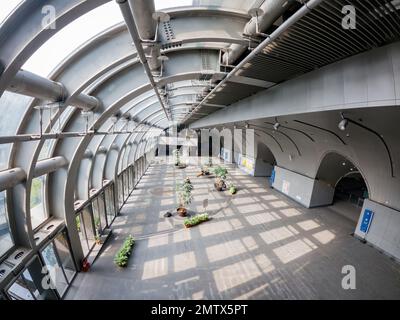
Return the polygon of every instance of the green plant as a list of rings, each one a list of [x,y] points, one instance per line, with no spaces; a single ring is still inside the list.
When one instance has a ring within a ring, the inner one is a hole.
[[[79,214],[77,217],[76,215],[75,221],[77,229],[78,232],[82,231],[80,229],[81,224],[80,223],[80,219]]]
[[[228,173],[228,170],[224,167],[218,166],[216,167],[212,170],[216,177],[220,179],[225,180]]]
[[[128,263],[129,256],[131,255],[132,249],[134,245],[135,241],[132,235],[129,235],[124,242],[121,248],[120,249],[116,254],[114,258],[114,262],[117,266],[122,267],[126,267]]]
[[[234,194],[236,194],[237,190],[236,186],[232,184],[230,184],[228,190],[229,188],[229,192],[233,195]]]
[[[173,155],[175,158],[175,165],[178,166],[180,165],[180,154],[179,149],[174,149],[173,151]]]
[[[201,223],[209,220],[209,215],[206,213],[202,213],[204,214],[198,214],[190,218],[186,218],[184,221],[184,225],[187,227],[191,227],[197,225]]]
[[[178,195],[178,199],[180,206],[184,208],[185,207],[189,205],[193,199],[192,190],[193,190],[193,186],[189,178],[186,178],[183,183],[178,184],[177,187]]]

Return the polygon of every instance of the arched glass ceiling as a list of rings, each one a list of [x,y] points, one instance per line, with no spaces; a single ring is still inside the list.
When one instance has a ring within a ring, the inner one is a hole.
[[[8,16],[23,0],[3,0],[0,6],[0,26],[2,23]]]
[[[246,0],[248,1],[240,0],[154,0],[156,10],[170,8],[191,6],[194,7],[217,7],[227,9],[232,9],[247,12],[251,8],[256,5],[263,2],[263,0]]]
[[[22,68],[45,77],[64,59],[80,46],[104,30],[114,25],[123,21],[123,17],[119,8],[115,1],[111,1],[91,11],[77,19],[58,32],[39,49],[29,59]]]

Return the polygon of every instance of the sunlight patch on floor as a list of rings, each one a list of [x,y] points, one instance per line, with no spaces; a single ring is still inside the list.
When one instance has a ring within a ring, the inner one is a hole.
[[[187,252],[180,254],[174,255],[174,272],[180,272],[195,268],[197,265],[197,263],[195,255],[193,251],[189,251],[191,252]]]
[[[159,246],[168,245],[168,236],[163,236],[159,237],[151,237],[148,241],[148,248],[158,247]]]
[[[142,280],[147,280],[165,276],[168,274],[168,261],[167,257],[162,258],[148,261],[144,262],[143,269]]]
[[[245,218],[251,226],[262,224],[271,222],[279,219],[271,213],[267,213],[262,213],[249,216],[246,216]]]
[[[318,240],[321,244],[326,244],[330,242],[335,239],[335,234],[334,234],[328,230],[326,230],[313,234],[313,237]]]
[[[306,231],[312,230],[321,226],[313,220],[306,220],[304,221],[298,222],[297,225],[301,228]]]
[[[206,248],[206,252],[208,259],[211,263],[226,259],[235,256],[245,253],[247,251],[243,244],[242,244],[240,240],[233,240],[235,241],[230,241],[219,244],[212,246]]]
[[[260,237],[267,243],[265,244],[270,244],[289,238],[298,234],[292,227],[290,231],[289,227],[287,227],[283,226],[283,227],[276,228],[262,233],[260,233]]]
[[[261,271],[253,260],[254,259],[248,259],[232,264],[228,265],[213,271],[213,275],[216,286],[219,292],[223,292],[238,286],[243,285],[252,280],[262,275]]]
[[[312,251],[314,246],[312,246],[309,242],[309,240],[305,239],[301,240],[299,239],[282,246],[272,250],[274,251],[274,252],[284,265],[285,264],[301,257]]]

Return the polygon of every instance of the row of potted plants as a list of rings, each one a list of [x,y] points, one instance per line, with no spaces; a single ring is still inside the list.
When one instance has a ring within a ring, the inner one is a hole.
[[[129,235],[124,242],[122,246],[118,252],[116,254],[114,258],[114,262],[117,266],[122,267],[126,267],[134,245],[135,241],[132,235]]]
[[[198,214],[190,218],[186,218],[184,221],[184,226],[187,228],[197,225],[201,223],[209,220],[209,215],[206,213],[202,213],[204,214]]]

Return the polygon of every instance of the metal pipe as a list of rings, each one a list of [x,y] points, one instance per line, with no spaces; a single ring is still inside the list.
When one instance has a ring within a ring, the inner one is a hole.
[[[33,175],[34,177],[38,177],[55,171],[67,165],[68,161],[62,156],[58,156],[56,157],[55,157],[39,161],[36,163]]]
[[[40,76],[28,71],[20,70],[15,76],[6,90],[12,92],[37,98],[43,100],[54,102],[63,102],[68,98],[68,93],[63,84],[51,80]],[[83,93],[81,93],[70,101],[70,105],[77,107],[84,110],[92,110],[96,108],[100,105],[100,101],[96,98]]]
[[[67,92],[65,87],[60,83],[52,81],[25,70],[20,70],[15,76],[6,90],[16,93],[38,98],[38,99],[56,101],[64,101],[67,96]]]
[[[264,48],[273,42],[293,25],[319,5],[326,0],[311,0],[306,3],[289,18],[283,23],[269,36],[262,42],[248,55],[236,66],[226,76],[222,81],[218,83],[210,93],[199,103],[197,107],[184,118],[182,122],[184,122],[195,112],[199,110],[205,101],[233,76],[246,64],[258,54],[262,52]]]
[[[26,174],[24,170],[20,168],[11,168],[13,169],[5,170],[0,172],[0,192],[13,187],[26,179]]]
[[[155,92],[160,104],[164,111],[168,120],[171,120],[167,110],[163,102],[152,74],[144,51],[141,43],[140,38],[137,27],[132,14],[131,9],[127,0],[116,0],[120,7],[123,16],[137,51],[138,56],[145,70],[145,72],[149,80],[151,85]]]
[[[258,36],[259,31],[263,32],[270,28],[275,21],[284,13],[287,8],[288,0],[265,0],[260,8],[264,13],[260,16],[258,18],[254,17],[246,24],[243,33],[248,36]],[[227,50],[222,57],[222,62],[226,65],[231,65],[236,62],[239,57],[245,52],[247,48],[238,44],[232,44]]]
[[[148,59],[150,69],[153,71],[159,70],[161,66],[161,62],[158,58],[160,55],[160,45],[156,43],[158,30],[158,23],[153,19],[153,15],[155,12],[155,6],[153,0],[128,0],[131,9],[131,13],[133,16],[139,32],[140,41],[145,43],[144,48],[145,54],[149,57],[149,61]]]

